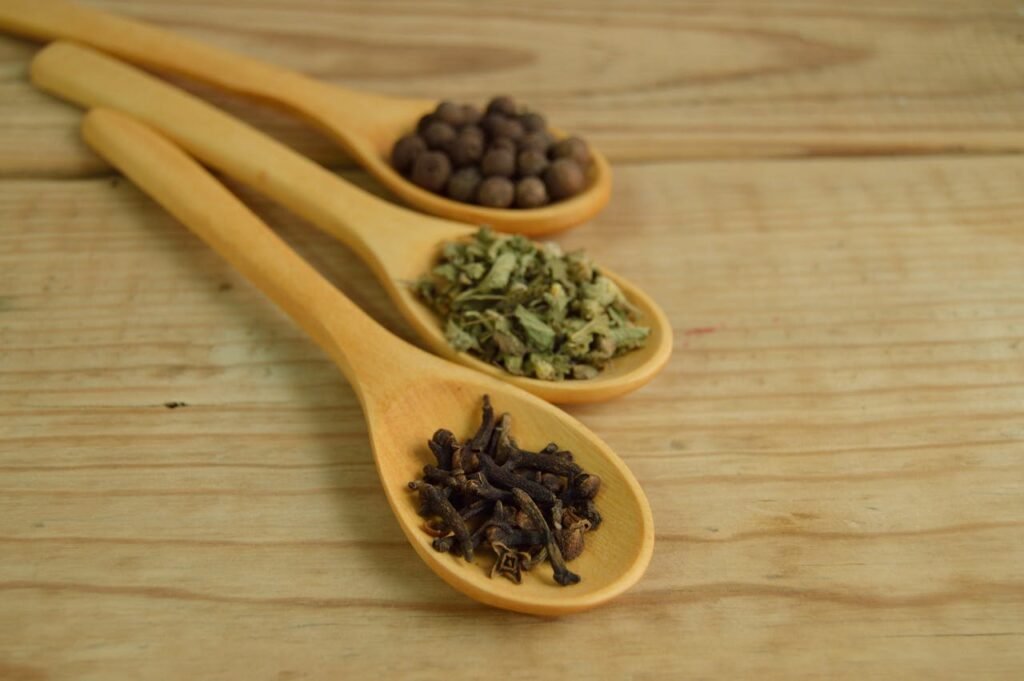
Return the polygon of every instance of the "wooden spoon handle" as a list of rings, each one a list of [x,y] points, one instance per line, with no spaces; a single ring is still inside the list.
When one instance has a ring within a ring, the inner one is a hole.
[[[37,86],[85,107],[107,107],[130,114],[164,134],[201,161],[267,195],[346,244],[367,262],[387,288],[393,286],[394,268],[403,261],[393,245],[402,243],[404,248],[434,249],[440,237],[423,225],[431,219],[414,214],[360,190],[309,159],[255,129],[195,97],[118,60],[82,46],[58,42],[40,50],[31,64],[31,77]]]
[[[394,364],[406,344],[392,336],[333,286],[277,236],[236,197],[196,162],[166,139],[133,118],[111,110],[97,109],[87,113],[82,125],[82,133],[88,144],[116,167],[228,261],[286,312],[331,355],[355,389],[361,394],[359,371],[384,361]]]
[[[186,76],[246,95],[278,102],[315,116],[315,108],[309,100],[319,99],[324,85],[303,75],[205,44],[151,25],[60,0],[0,0],[0,29],[43,40],[65,39],[87,44],[135,63]],[[359,112],[376,102],[381,96],[331,86],[331,100],[349,105],[338,108]],[[350,124],[359,125],[361,118],[353,117]]]

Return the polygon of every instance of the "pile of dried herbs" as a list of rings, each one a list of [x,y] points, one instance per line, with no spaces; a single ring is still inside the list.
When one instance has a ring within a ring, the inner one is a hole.
[[[601,478],[583,471],[573,460],[572,454],[551,443],[537,453],[521,449],[510,434],[511,419],[507,412],[496,418],[488,397],[484,395],[482,424],[472,437],[461,444],[449,430],[439,429],[427,443],[438,463],[424,466],[422,479],[408,483],[410,488],[420,493],[420,515],[425,518],[424,530],[434,537],[433,548],[440,552],[451,552],[472,562],[474,551],[484,546],[497,555],[490,576],[501,575],[519,584],[524,572],[547,560],[552,566],[556,583],[566,586],[580,582],[580,578],[565,565],[584,550],[584,533],[596,529],[602,521],[593,501],[601,486]]]
[[[597,375],[613,358],[644,345],[650,329],[633,324],[635,312],[618,287],[580,251],[564,254],[555,243],[539,244],[520,236],[498,235],[484,227],[470,241],[445,243],[439,263],[415,284],[415,293],[444,320],[446,338],[456,350],[468,352],[513,374],[546,380],[589,379]]]

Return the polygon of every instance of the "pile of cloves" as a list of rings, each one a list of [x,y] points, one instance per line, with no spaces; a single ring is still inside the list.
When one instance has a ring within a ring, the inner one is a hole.
[[[490,576],[501,575],[519,584],[523,573],[548,560],[553,568],[555,581],[564,586],[580,582],[580,577],[565,566],[583,551],[585,533],[597,528],[602,521],[593,501],[602,483],[597,476],[584,472],[573,460],[573,455],[552,443],[535,453],[520,448],[511,434],[511,417],[506,412],[497,417],[487,395],[483,397],[482,424],[470,439],[460,443],[452,432],[440,428],[427,443],[438,463],[425,465],[422,479],[408,483],[410,489],[418,491],[424,530],[434,537],[433,548],[440,552],[449,552],[473,561],[474,552],[484,546],[497,555]]]

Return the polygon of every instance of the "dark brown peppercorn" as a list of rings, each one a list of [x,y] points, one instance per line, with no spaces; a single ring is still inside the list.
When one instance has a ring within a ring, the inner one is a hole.
[[[489,131],[492,137],[505,137],[513,140],[517,140],[524,136],[525,130],[522,124],[516,119],[497,115],[487,116],[490,120],[489,127]]]
[[[483,114],[477,106],[470,104],[462,104],[463,114],[463,123],[467,125],[473,125],[477,124],[481,121]]]
[[[406,172],[411,168],[413,163],[418,155],[426,151],[426,144],[422,138],[415,134],[409,134],[400,138],[393,148],[392,153],[392,163],[396,170],[402,173]]]
[[[488,136],[492,138],[496,136],[496,129],[505,118],[503,115],[495,113],[489,113],[484,115],[479,124],[481,128],[485,131]]]
[[[437,120],[433,113],[429,113],[424,115],[418,120],[417,125],[417,132],[421,135],[425,132],[426,128],[433,122]]]
[[[448,197],[458,201],[469,203],[473,201],[476,194],[482,178],[476,167],[472,166],[468,166],[460,169],[453,173],[447,184],[446,193]]]
[[[590,162],[591,158],[588,146],[580,137],[569,137],[556,142],[551,151],[552,159],[564,158],[568,158],[577,162],[581,168],[586,168]]]
[[[565,158],[560,158],[553,161],[544,174],[544,181],[550,197],[554,200],[558,200],[570,197],[582,191],[585,186],[585,176],[581,168],[575,161]]]
[[[546,129],[547,125],[545,118],[541,114],[534,112],[526,112],[519,118],[524,127],[528,132],[543,131]]]
[[[477,194],[477,202],[485,206],[497,208],[506,208],[512,205],[514,198],[515,191],[512,182],[508,179],[504,177],[489,177],[480,184]]]
[[[509,139],[502,137],[497,137],[499,138],[492,139],[489,144],[487,150],[500,149],[505,149],[514,153],[516,150],[516,143]]]
[[[481,161],[481,168],[482,174],[486,177],[496,176],[507,177],[511,177],[515,174],[516,166],[516,157],[515,152],[507,149],[499,148],[492,148],[485,153]]]
[[[460,105],[448,100],[444,100],[438,105],[435,111],[435,117],[439,120],[448,124],[454,127],[458,127],[464,124],[465,120],[464,108]]]
[[[522,137],[516,141],[520,150],[532,149],[542,152],[546,154],[552,143],[552,139],[549,133],[545,131],[534,131],[527,133]]]
[[[397,140],[391,151],[391,163],[397,170],[420,186],[458,200],[479,202],[480,187],[484,178],[500,177],[512,180],[512,185],[487,196],[494,206],[507,200],[516,207],[534,207],[567,198],[585,189],[592,156],[585,142],[576,136],[555,141],[542,114],[522,108],[509,96],[496,96],[483,107],[446,100],[439,102],[433,111],[422,116],[417,122],[416,131]],[[527,183],[519,190],[518,181],[526,178],[540,178],[545,185],[542,193],[535,183]],[[455,181],[452,173],[463,168],[475,168],[477,175],[463,174]],[[416,169],[426,152],[437,152],[446,157],[446,163],[433,154]]]
[[[456,139],[456,131],[452,126],[439,120],[435,120],[428,124],[422,135],[428,147],[437,150],[444,149]]]
[[[517,112],[517,107],[514,99],[508,96],[496,96],[487,104],[487,113],[499,113],[508,116],[514,116]]]
[[[419,186],[434,192],[440,192],[445,186],[451,173],[451,165],[447,155],[437,151],[428,151],[419,155],[414,162],[410,180]]]
[[[520,152],[517,157],[517,171],[521,177],[540,176],[545,171],[549,164],[546,154],[542,151],[532,149],[528,149]]]
[[[515,192],[515,205],[519,208],[533,208],[541,206],[548,202],[548,195],[544,184],[538,177],[526,177],[517,182]]]
[[[460,130],[457,136],[448,148],[449,157],[455,167],[461,167],[478,163],[483,156],[484,148],[484,133],[478,126],[466,126]]]

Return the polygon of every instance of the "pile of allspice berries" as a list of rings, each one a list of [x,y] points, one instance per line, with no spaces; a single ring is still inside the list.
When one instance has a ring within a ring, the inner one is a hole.
[[[454,200],[494,208],[535,208],[572,197],[585,189],[591,157],[587,144],[577,136],[555,140],[541,114],[523,109],[509,96],[498,96],[491,100],[484,111],[473,105],[442,101],[433,112],[420,118],[415,131],[400,138],[392,149],[391,160],[395,169],[416,185]]]

